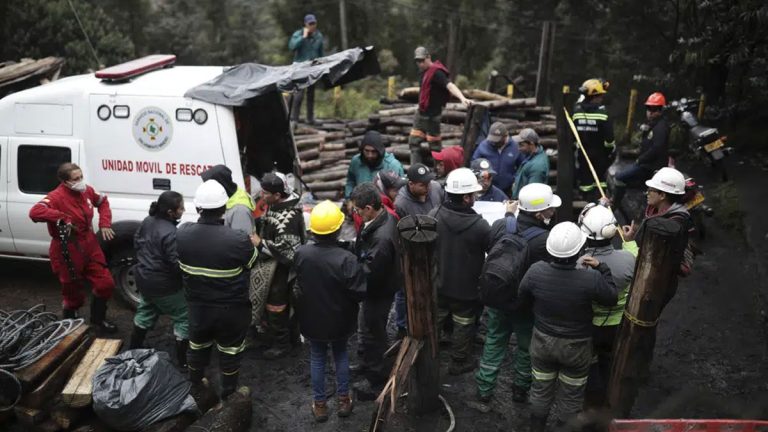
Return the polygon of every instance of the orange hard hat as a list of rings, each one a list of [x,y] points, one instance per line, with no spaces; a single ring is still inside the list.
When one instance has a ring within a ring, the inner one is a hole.
[[[645,103],[646,106],[653,106],[664,107],[666,104],[666,100],[664,95],[659,92],[655,92],[650,95],[647,99]]]

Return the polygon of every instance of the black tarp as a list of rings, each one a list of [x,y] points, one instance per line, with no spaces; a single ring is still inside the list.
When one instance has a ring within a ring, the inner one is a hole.
[[[310,61],[281,66],[271,66],[254,63],[245,63],[231,68],[212,80],[188,90],[184,96],[216,104],[230,106],[246,106],[251,99],[274,92],[290,92],[303,89],[318,82],[326,88],[344,84],[380,72],[378,61],[374,47],[354,48]]]

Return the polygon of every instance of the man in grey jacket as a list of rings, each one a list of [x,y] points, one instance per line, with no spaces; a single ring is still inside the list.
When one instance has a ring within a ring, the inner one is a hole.
[[[532,265],[521,281],[518,300],[521,305],[532,304],[534,313],[534,328],[530,351],[531,357],[533,381],[531,389],[531,432],[543,432],[550,410],[556,399],[559,410],[559,423],[563,423],[582,410],[584,393],[592,357],[592,302],[605,306],[614,306],[617,301],[617,289],[609,268],[593,257],[585,257],[581,263],[595,270],[577,270],[576,265],[578,257],[586,241],[586,236],[577,225],[571,222],[563,222],[554,227],[548,236],[546,247],[553,259],[551,263],[540,261]]]
[[[212,167],[202,173],[201,177],[203,181],[214,180],[223,186],[229,198],[226,205],[226,211],[224,217],[225,226],[243,231],[249,235],[254,232],[254,224],[253,211],[255,208],[255,204],[249,194],[237,185],[232,178],[232,171],[227,166],[219,164]]]

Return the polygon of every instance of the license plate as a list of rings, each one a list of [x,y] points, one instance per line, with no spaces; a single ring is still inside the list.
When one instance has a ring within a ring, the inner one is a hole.
[[[686,207],[689,209],[693,208],[704,202],[705,198],[701,192],[697,192],[693,199],[686,204]]]
[[[718,139],[718,140],[704,146],[705,151],[709,153],[720,148],[724,147],[724,142],[723,144],[722,140]]]

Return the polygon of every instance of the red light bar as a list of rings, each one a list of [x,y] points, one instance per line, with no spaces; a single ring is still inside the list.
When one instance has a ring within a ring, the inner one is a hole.
[[[126,80],[136,76],[172,65],[176,62],[176,55],[166,55],[158,54],[147,56],[124,63],[103,69],[95,73],[95,77],[105,80],[111,81],[122,80]]]

